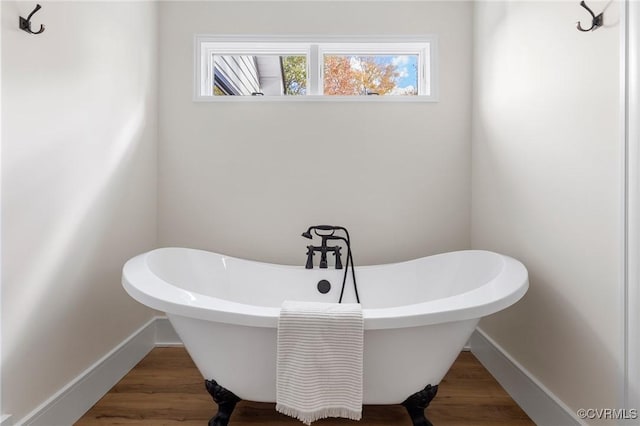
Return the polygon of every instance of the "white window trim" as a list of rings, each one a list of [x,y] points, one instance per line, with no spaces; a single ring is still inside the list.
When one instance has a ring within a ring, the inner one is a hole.
[[[287,35],[276,36],[254,35],[201,35],[194,36],[194,73],[193,100],[197,102],[297,102],[319,101],[324,102],[438,102],[438,44],[436,35],[354,36],[309,36]],[[418,82],[422,94],[415,96],[322,96],[323,72],[319,58],[325,53],[336,54],[380,54],[398,52],[420,55]],[[230,55],[263,54],[305,54],[308,58],[307,86],[310,94],[303,96],[214,96],[212,92],[211,75],[209,75],[213,67],[211,63],[214,53]],[[427,73],[426,62],[430,66]]]

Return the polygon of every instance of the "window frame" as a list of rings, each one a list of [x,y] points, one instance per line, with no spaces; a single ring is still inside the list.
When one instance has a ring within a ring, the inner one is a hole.
[[[305,101],[408,102],[438,102],[438,41],[436,35],[354,36],[310,36],[288,35],[273,36],[261,35],[207,35],[199,34],[194,36],[194,77],[193,100],[197,102],[290,101],[298,102]],[[343,55],[418,55],[418,95],[404,96],[400,95],[378,96],[353,95],[349,96],[323,95],[323,58],[324,54]],[[307,94],[298,96],[213,96],[213,54],[224,55],[305,55],[307,59]]]

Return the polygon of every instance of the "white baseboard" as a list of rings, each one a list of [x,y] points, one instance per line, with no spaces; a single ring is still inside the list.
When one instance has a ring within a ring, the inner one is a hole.
[[[586,424],[575,415],[572,410],[536,379],[522,366],[512,358],[494,341],[478,327],[470,339],[471,351],[476,357],[533,421],[539,426],[581,426]]]
[[[0,426],[13,426],[13,423],[11,415],[1,415],[0,418]]]
[[[166,317],[155,317],[139,329],[123,342],[38,407],[24,418],[16,422],[14,426],[36,426],[71,425],[79,419],[123,377],[156,346],[176,346],[182,344]],[[4,418],[0,426],[13,426],[11,422],[6,424]]]

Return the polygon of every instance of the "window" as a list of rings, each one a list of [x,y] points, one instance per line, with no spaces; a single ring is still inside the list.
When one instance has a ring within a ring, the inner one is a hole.
[[[203,101],[236,99],[305,100],[361,100],[368,99],[436,101],[436,41],[434,36],[373,38],[369,37],[350,38],[340,37],[305,38],[294,36],[271,37],[209,36],[196,36],[196,59],[195,100]]]

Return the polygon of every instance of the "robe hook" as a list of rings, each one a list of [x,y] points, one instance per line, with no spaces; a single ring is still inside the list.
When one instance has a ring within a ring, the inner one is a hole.
[[[44,25],[41,25],[39,31],[35,32],[32,31],[31,26],[31,19],[34,14],[39,10],[41,9],[41,5],[37,4],[34,10],[30,13],[26,19],[20,16],[19,21],[19,28],[31,34],[41,34],[45,29]]]
[[[577,30],[584,32],[592,31],[599,27],[603,25],[603,12],[596,16],[592,10],[587,6],[584,0],[580,2],[580,6],[581,6],[588,11],[592,18],[592,22],[591,27],[586,29],[582,27],[580,22],[577,22]]]

